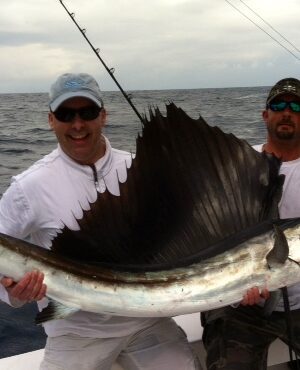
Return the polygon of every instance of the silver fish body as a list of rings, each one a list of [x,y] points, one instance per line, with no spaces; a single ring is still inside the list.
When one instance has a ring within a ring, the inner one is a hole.
[[[125,316],[142,317],[157,317],[172,316],[208,310],[232,304],[241,300],[246,290],[256,285],[260,288],[266,287],[271,291],[300,282],[300,224],[284,230],[284,234],[288,243],[289,251],[288,257],[284,263],[280,262],[269,265],[267,259],[269,252],[274,248],[275,236],[273,230],[254,237],[232,249],[207,260],[185,267],[175,268],[171,270],[137,273],[121,272],[74,263],[64,259],[51,252],[22,241],[4,235],[0,236],[0,270],[4,275],[13,277],[17,281],[27,272],[35,269],[44,272],[48,297],[74,310],[83,310],[91,312]]]
[[[266,287],[271,291],[300,281],[300,250],[299,246],[300,220],[279,220],[278,206],[283,188],[284,176],[280,174],[280,160],[272,155],[256,152],[248,143],[209,125],[200,117],[196,120],[192,119],[181,109],[171,102],[166,107],[168,112],[164,117],[157,108],[149,111],[149,120],[145,117],[141,134],[137,139],[136,155],[127,171],[127,180],[119,184],[120,196],[113,195],[106,189],[104,193],[98,193],[96,200],[77,222],[80,230],[70,230],[66,225],[53,240],[49,251],[0,234],[0,272],[17,280],[21,278],[25,272],[37,269],[44,272],[48,296],[62,305],[51,303],[39,316],[39,322],[68,315],[64,308],[124,316],[143,317],[171,316],[213,309],[240,301],[249,287]]]

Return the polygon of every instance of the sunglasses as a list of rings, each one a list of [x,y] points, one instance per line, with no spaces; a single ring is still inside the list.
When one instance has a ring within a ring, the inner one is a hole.
[[[267,108],[268,108],[275,112],[279,112],[283,111],[288,108],[293,112],[295,112],[299,113],[300,111],[300,103],[296,102],[291,102],[282,101],[278,102],[269,103],[267,106]]]
[[[103,109],[97,106],[86,106],[88,107],[84,107],[77,109],[76,109],[65,107],[59,107],[56,111],[52,112],[57,120],[63,122],[67,123],[72,122],[75,118],[76,114],[78,114],[81,119],[85,121],[91,121],[99,117],[99,113]]]

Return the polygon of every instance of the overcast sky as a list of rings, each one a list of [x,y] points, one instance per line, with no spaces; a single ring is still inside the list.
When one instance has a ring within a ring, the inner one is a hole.
[[[279,36],[248,9],[243,2],[249,6],[300,50],[300,0],[230,0],[230,2],[263,28],[297,56],[298,60],[275,42],[261,30],[257,28],[224,0],[64,0],[65,5],[76,15],[76,19],[80,26],[87,29],[87,35],[94,46],[101,49],[100,54],[109,67],[115,67],[115,76],[125,90],[254,86],[269,86],[281,78],[289,76],[300,78],[300,53]],[[0,23],[0,43],[1,53],[0,63],[1,79],[0,92],[47,92],[51,83],[60,74],[66,72],[87,72],[93,74],[98,80],[103,90],[117,90],[116,86],[63,8],[59,0],[1,0]]]

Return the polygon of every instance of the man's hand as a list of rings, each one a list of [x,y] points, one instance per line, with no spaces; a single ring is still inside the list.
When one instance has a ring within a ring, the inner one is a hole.
[[[243,299],[240,304],[244,306],[250,305],[254,305],[260,303],[263,297],[263,299],[268,299],[270,295],[269,291],[266,288],[261,290],[261,291],[257,288],[259,287],[254,287],[250,289],[249,289],[245,295],[244,294]]]
[[[25,274],[23,278],[18,282],[14,282],[12,278],[7,277],[3,277],[0,281],[1,284],[5,287],[9,294],[10,298],[21,302],[26,303],[39,300],[45,297],[46,291],[46,286],[47,285],[43,284],[44,274],[38,271],[33,271]]]

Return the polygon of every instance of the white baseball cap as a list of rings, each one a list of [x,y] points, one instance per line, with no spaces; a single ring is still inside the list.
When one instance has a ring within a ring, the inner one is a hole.
[[[65,101],[71,98],[76,97],[84,97],[92,100],[95,104],[101,108],[103,107],[103,102],[101,96],[101,92],[99,86],[97,82],[91,75],[84,73],[75,74],[71,73],[67,73],[60,76],[52,86],[51,86],[49,95],[50,99],[49,105],[52,112],[53,112]]]

